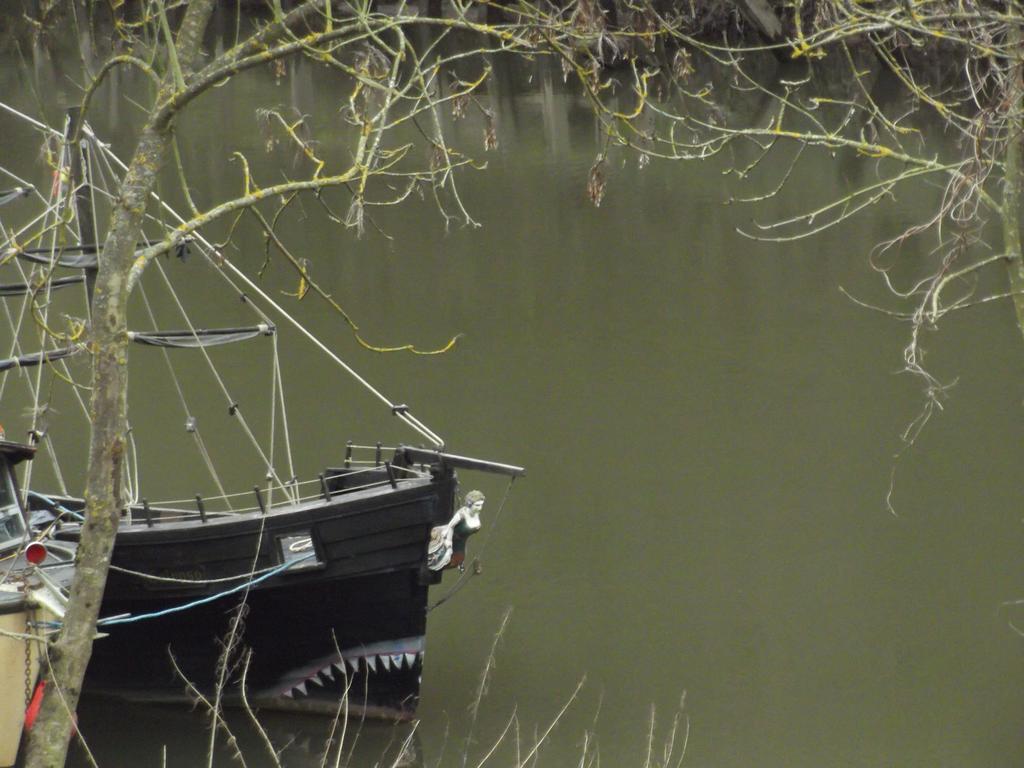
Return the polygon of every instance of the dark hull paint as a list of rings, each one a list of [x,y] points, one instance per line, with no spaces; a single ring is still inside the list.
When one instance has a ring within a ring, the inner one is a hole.
[[[184,522],[162,522],[172,511],[151,509],[152,526],[137,519],[119,531],[100,617],[150,616],[139,621],[113,622],[100,627],[108,636],[94,645],[85,691],[152,700],[187,699],[186,679],[205,695],[214,691],[223,647],[244,592],[223,595],[240,581],[209,582],[280,567],[294,541],[309,559],[253,585],[246,596],[239,645],[232,655],[225,697],[238,698],[243,656],[252,650],[246,677],[246,695],[261,706],[334,712],[346,689],[351,710],[408,719],[416,708],[422,664],[429,584],[441,576],[426,569],[425,562],[431,527],[449,521],[453,511],[456,481],[451,469],[437,469],[431,478],[339,493],[333,497],[248,515]],[[206,600],[193,607],[159,616],[150,615]],[[59,538],[77,539],[77,529],[64,529]],[[163,580],[138,577],[128,570],[158,576]]]
[[[247,694],[267,707],[277,701],[286,709],[290,702],[316,700],[333,709],[348,686],[351,707],[371,706],[398,718],[411,716],[417,703],[426,619],[427,586],[419,584],[418,572],[408,570],[362,578],[309,583],[299,588],[253,589],[241,622],[242,647],[231,657],[236,665],[229,676],[228,694],[237,696],[242,673],[240,662],[246,650],[252,650],[246,677]],[[239,602],[237,596],[164,617],[110,627],[108,637],[95,644],[86,685],[87,689],[134,698],[186,699],[186,679],[206,695],[213,691],[217,678],[218,662]],[[387,650],[402,654],[401,669],[385,671],[378,652],[370,663],[362,653],[365,648]],[[167,607],[164,600],[131,603],[140,613]],[[104,611],[120,612],[127,604],[116,600],[104,600]],[[404,639],[418,639],[418,644],[401,644]]]

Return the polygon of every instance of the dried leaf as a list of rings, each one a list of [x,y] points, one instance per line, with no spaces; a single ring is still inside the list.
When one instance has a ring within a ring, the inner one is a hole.
[[[566,57],[560,58],[560,60],[563,77],[563,82],[567,82],[569,74],[573,71],[574,66],[571,60]]]
[[[490,151],[497,150],[498,146],[498,140],[493,115],[488,112],[486,119],[484,130],[484,151]]]
[[[346,227],[355,229],[357,236],[361,238],[364,232],[364,207],[363,200],[357,196],[352,201],[346,215],[344,222]]]
[[[431,148],[429,161],[431,170],[435,171],[446,166],[447,162],[446,152],[440,144],[434,143]]]
[[[673,75],[678,79],[685,82],[695,70],[692,63],[692,58],[689,52],[685,48],[680,48],[673,57],[672,68]]]
[[[459,95],[452,99],[452,115],[455,120],[458,120],[464,117],[469,103],[469,96],[465,93],[460,93]]]
[[[581,34],[598,34],[604,31],[606,22],[603,10],[596,0],[578,0],[572,20],[574,26]]]

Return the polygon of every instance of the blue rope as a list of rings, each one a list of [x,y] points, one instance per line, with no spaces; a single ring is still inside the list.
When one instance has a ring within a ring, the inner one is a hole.
[[[160,617],[190,609],[236,593],[258,584],[286,570],[291,567],[315,556],[315,552],[311,552],[306,555],[286,563],[256,578],[238,585],[222,592],[181,605],[150,613],[135,616],[119,617],[121,616],[98,620],[97,625],[106,626],[129,623]]]
[[[84,520],[84,516],[80,513],[75,512],[64,507],[52,499],[36,491],[28,490],[28,495],[39,499],[61,513],[62,514],[66,514],[79,520]]]

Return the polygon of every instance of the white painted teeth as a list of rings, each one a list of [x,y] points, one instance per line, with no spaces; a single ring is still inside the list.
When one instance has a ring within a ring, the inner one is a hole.
[[[317,665],[294,671],[291,681],[297,679],[303,681],[280,694],[288,698],[304,697],[309,695],[309,686],[313,685],[322,688],[329,686],[333,689],[338,685],[338,675],[343,679],[356,675],[362,668],[367,673],[375,673],[396,672],[404,670],[414,670],[423,659],[422,638],[409,638],[404,641],[397,641],[393,643],[379,643],[372,646],[364,646],[347,651],[352,654],[322,658]],[[414,650],[394,652],[396,646],[401,649],[403,645]]]
[[[361,666],[373,673],[396,671],[400,671],[404,669],[413,669],[417,661],[422,659],[422,652],[408,652],[393,654],[368,654],[364,656],[352,656],[344,658],[343,662],[335,663],[334,667],[339,674],[344,674],[342,664],[347,665],[350,675],[357,674]],[[329,673],[328,669],[323,670],[321,674],[333,680],[333,674]]]

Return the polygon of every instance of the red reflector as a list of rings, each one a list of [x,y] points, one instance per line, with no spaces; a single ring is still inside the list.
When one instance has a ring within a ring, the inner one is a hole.
[[[45,680],[40,680],[37,684],[29,705],[27,709],[24,724],[24,728],[27,732],[32,729],[38,717],[44,696],[47,683]],[[77,735],[77,713],[72,714],[71,735],[73,736]]]
[[[37,718],[46,686],[46,681],[40,681],[37,685],[26,712],[24,726],[26,730],[31,730]]]
[[[33,565],[39,565],[44,561],[48,553],[46,547],[42,544],[38,542],[32,542],[27,546],[25,553],[26,560]]]

